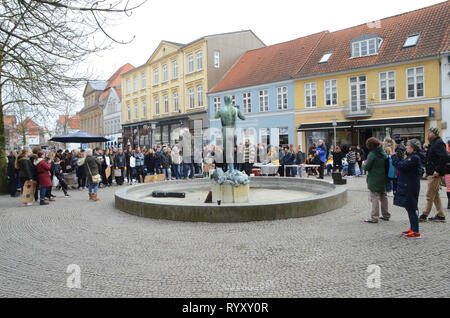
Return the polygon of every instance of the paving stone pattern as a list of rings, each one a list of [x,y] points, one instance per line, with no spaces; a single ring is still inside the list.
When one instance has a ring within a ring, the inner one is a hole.
[[[341,209],[312,217],[276,221],[226,224],[188,223],[140,218],[114,209],[114,192],[118,187],[100,189],[98,202],[88,201],[87,191],[70,191],[72,197],[64,198],[62,192],[54,191],[58,198],[48,206],[23,207],[19,199],[0,195],[0,297],[450,297],[450,223],[420,223],[423,239],[411,240],[402,237],[400,233],[408,228],[408,218],[403,208],[393,207],[391,197],[389,206],[392,217],[389,222],[382,221],[378,224],[366,224],[361,221],[369,215],[368,192],[364,177],[348,179],[349,203]],[[70,274],[65,271],[70,264],[78,264],[81,270],[81,289],[67,288],[66,281]],[[381,270],[381,288],[367,288],[367,267],[371,264],[379,265]],[[426,183],[422,182],[420,209],[425,205]],[[444,188],[441,192],[443,203],[448,204]]]

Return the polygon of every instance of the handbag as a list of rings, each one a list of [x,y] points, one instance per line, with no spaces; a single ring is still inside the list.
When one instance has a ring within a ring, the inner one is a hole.
[[[100,183],[102,180],[101,176],[99,175],[101,174],[92,175],[92,173],[89,167],[89,164],[87,164],[88,169],[90,174],[92,178],[92,182],[95,183]]]
[[[134,168],[135,166],[136,161],[135,157],[130,157],[130,167]]]

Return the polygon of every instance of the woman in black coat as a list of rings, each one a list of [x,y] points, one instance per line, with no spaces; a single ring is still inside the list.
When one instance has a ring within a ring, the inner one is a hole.
[[[422,173],[421,161],[418,154],[421,150],[420,142],[416,139],[412,139],[407,142],[405,159],[402,158],[402,152],[392,155],[392,164],[399,170],[397,189],[394,199],[394,205],[403,207],[407,210],[411,227],[402,234],[409,238],[420,238],[418,216],[417,212],[418,208],[418,201],[420,189],[420,180]]]

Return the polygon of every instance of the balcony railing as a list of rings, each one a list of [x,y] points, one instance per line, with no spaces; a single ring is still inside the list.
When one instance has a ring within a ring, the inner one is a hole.
[[[344,100],[343,103],[343,108],[344,106],[343,113],[345,118],[358,118],[371,117],[372,115],[372,111],[371,106],[367,103],[367,99],[364,103],[360,103],[351,105],[350,101],[348,100]]]

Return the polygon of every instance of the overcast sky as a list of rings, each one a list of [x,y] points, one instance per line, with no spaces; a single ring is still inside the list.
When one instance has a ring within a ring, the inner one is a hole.
[[[325,30],[334,31],[384,18],[435,4],[444,1],[422,0],[346,0],[342,1],[332,0],[303,1],[297,0],[230,0],[226,1],[204,0],[149,0],[141,7],[133,12],[132,16],[121,19],[119,26],[109,28],[108,32],[119,40],[129,40],[135,36],[132,43],[125,45],[115,44],[112,49],[91,57],[88,62],[89,68],[97,74],[99,79],[106,79],[118,68],[128,62],[135,66],[144,64],[162,40],[185,43],[206,35],[250,29],[267,45],[279,43]],[[80,92],[80,109],[82,97]],[[140,0],[131,0],[135,2]]]

